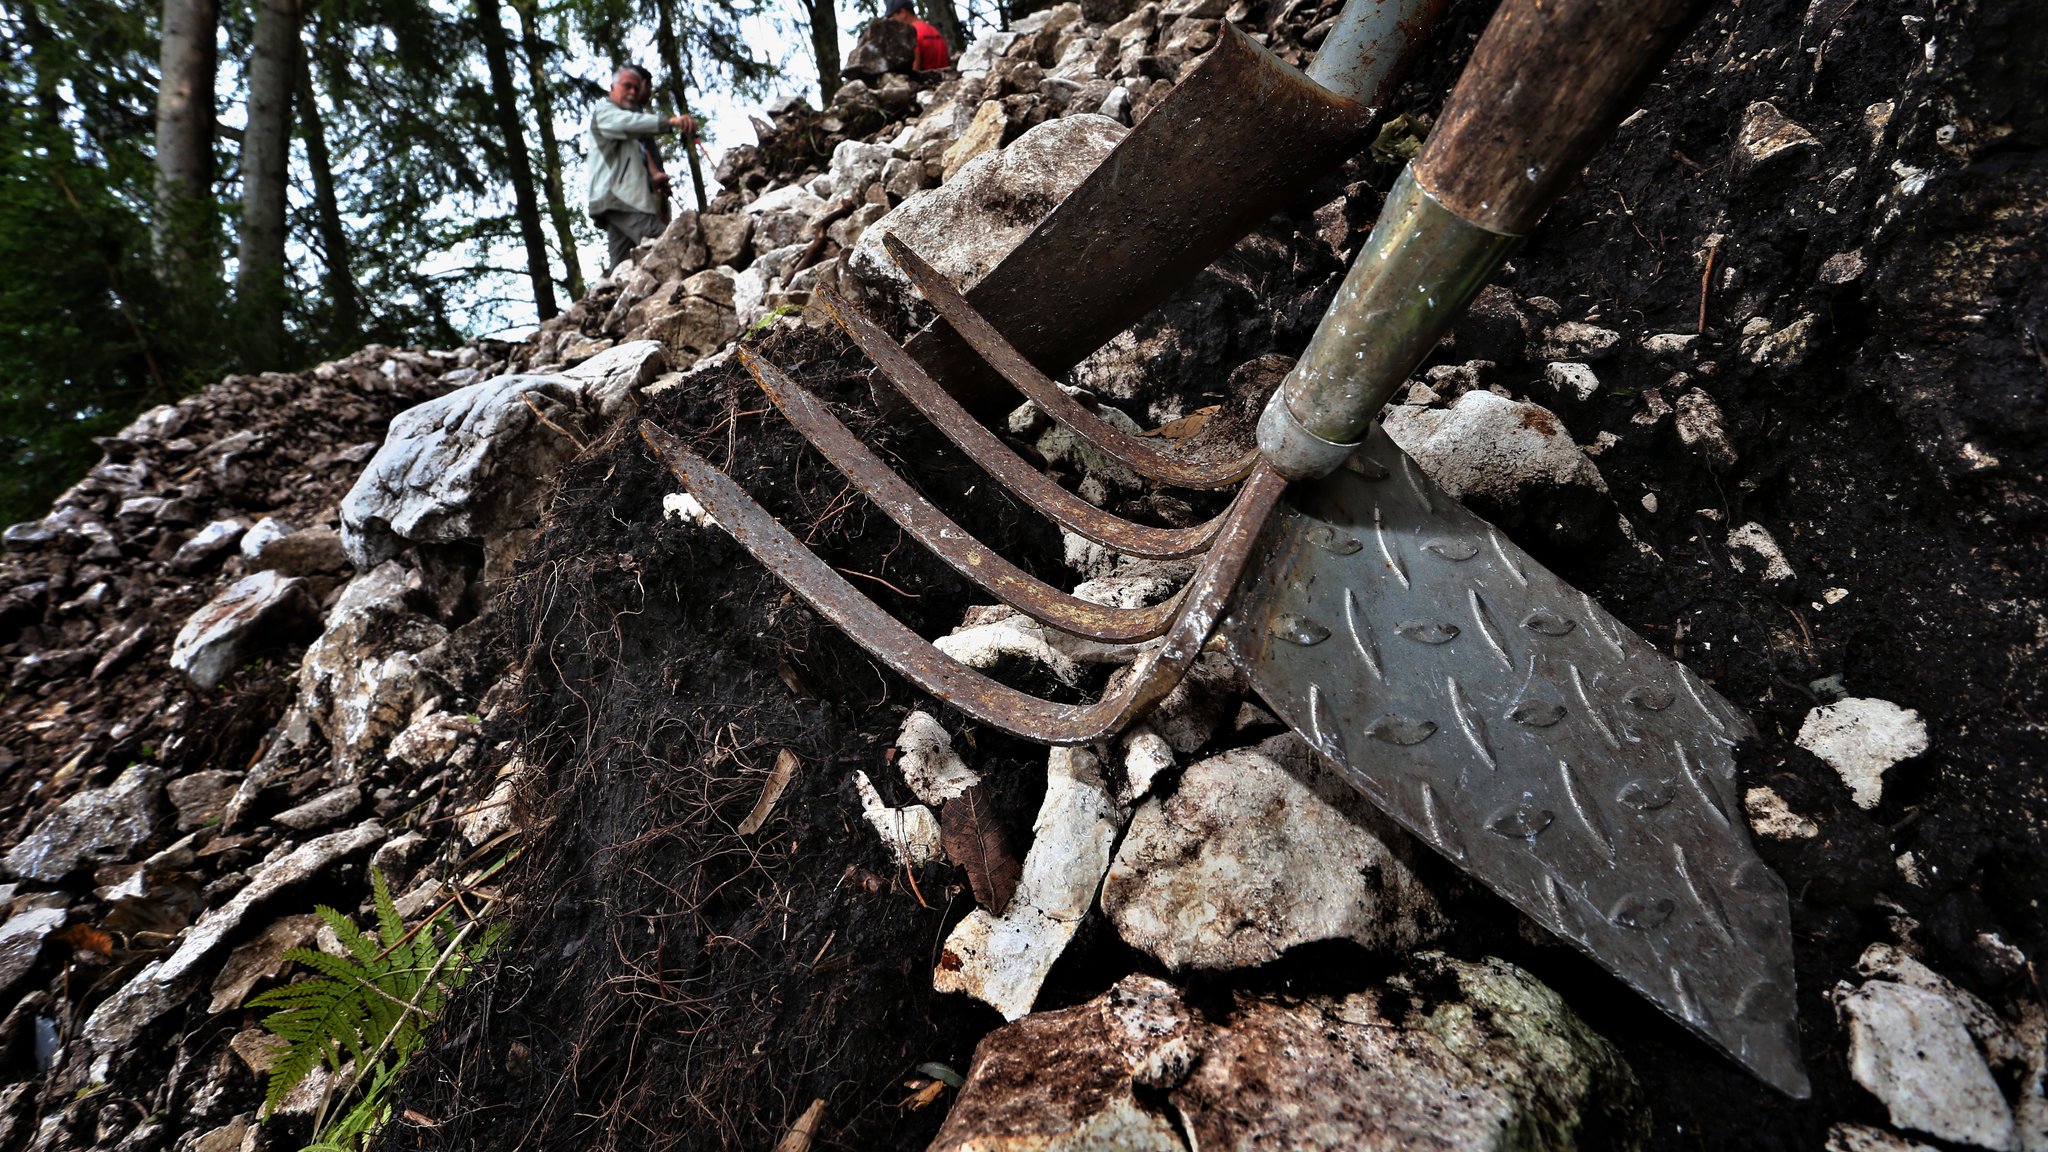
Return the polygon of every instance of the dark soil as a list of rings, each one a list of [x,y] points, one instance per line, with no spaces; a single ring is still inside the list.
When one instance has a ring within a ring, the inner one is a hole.
[[[1502,955],[1533,970],[1621,1048],[1648,1090],[1659,1148],[1816,1148],[1836,1121],[1883,1123],[1883,1106],[1848,1079],[1845,1035],[1824,995],[1873,941],[1910,941],[1933,966],[2004,1009],[2041,995],[2033,964],[2012,964],[1996,940],[2036,957],[2048,943],[2048,793],[2042,782],[2044,510],[2048,214],[2048,32],[2020,0],[1894,5],[1848,1],[1717,3],[1629,123],[1500,279],[1541,327],[1533,297],[1624,334],[1592,401],[1563,399],[1512,349],[1489,380],[1555,408],[1580,444],[1615,435],[1597,462],[1647,556],[1615,530],[1587,538],[1527,509],[1495,509],[1520,541],[1646,637],[1680,656],[1757,720],[1761,736],[1743,752],[1744,787],[1768,783],[1822,834],[1759,847],[1792,888],[1802,1036],[1815,1096],[1792,1102],[1762,1086],[1565,947],[1530,942],[1511,911],[1481,893],[1462,896],[1454,953]],[[828,1101],[825,1147],[915,1147],[931,1136],[945,1105],[905,1109],[902,1083],[925,1060],[963,1069],[994,1013],[929,988],[936,945],[972,902],[957,871],[891,869],[846,781],[857,767],[876,779],[905,710],[930,705],[797,602],[726,537],[661,519],[660,498],[675,487],[624,425],[570,469],[507,614],[526,699],[514,732],[550,778],[534,806],[548,823],[518,866],[516,923],[496,965],[448,1014],[411,1084],[407,1105],[433,1122],[396,1128],[399,1147],[768,1147],[815,1097]],[[836,565],[886,580],[863,589],[928,636],[953,627],[972,598],[790,434],[736,367],[713,388],[660,397],[646,414],[725,466]],[[1266,351],[1297,352],[1397,169],[1364,157],[1271,227],[1264,242],[1333,248],[1246,296],[1231,335],[1183,380],[1212,394],[1232,366]],[[1911,706],[1927,718],[1932,750],[1892,771],[1879,807],[1859,810],[1832,770],[1791,743],[1807,710],[1844,692]],[[1057,578],[1057,542],[923,431],[869,421],[855,428],[1006,554]],[[950,720],[1021,841],[1042,788],[1043,751]],[[1724,472],[1681,446],[1670,424],[1636,425],[1648,389],[1711,393],[1740,458]],[[766,352],[851,414],[867,411],[861,361],[820,335],[778,335]],[[1144,961],[1091,920],[1038,1002],[1052,1008],[1083,1000]],[[1431,113],[1451,83],[1487,6],[1459,5],[1394,112]],[[1372,974],[1350,946],[1323,946],[1238,978],[1242,986],[1346,987]],[[1736,159],[1735,128],[1760,99],[1813,132],[1819,144],[1750,168]],[[1754,519],[1775,535],[1796,575],[1776,588],[1730,562],[1728,529]],[[1761,315],[1776,331],[1811,313],[1812,345],[1799,364],[1757,365],[1740,348],[1743,324]],[[802,775],[758,836],[734,833],[781,748],[802,759]],[[1664,362],[1642,350],[1647,334],[1693,331],[1706,321],[1694,351]],[[1838,286],[1818,280],[1828,257],[1859,250],[1869,271]],[[1486,333],[1468,326],[1440,361],[1468,360]],[[1923,192],[1904,193],[1898,164],[1931,173]],[[1910,884],[1894,860],[1909,851],[1925,881]],[[1889,100],[1893,115],[1873,130],[1865,109]]]

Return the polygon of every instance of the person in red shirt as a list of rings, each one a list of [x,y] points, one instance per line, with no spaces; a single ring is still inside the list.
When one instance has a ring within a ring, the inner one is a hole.
[[[942,33],[932,25],[918,18],[913,10],[913,0],[888,0],[885,10],[886,18],[910,24],[918,34],[913,68],[919,71],[943,69],[950,65],[950,49]]]

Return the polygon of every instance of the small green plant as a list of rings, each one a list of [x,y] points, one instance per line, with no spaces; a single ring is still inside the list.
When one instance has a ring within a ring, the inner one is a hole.
[[[786,304],[769,310],[742,333],[739,339],[744,342],[764,331],[781,317],[802,312],[804,308],[800,305]]]
[[[395,907],[386,880],[371,868],[377,928],[362,932],[344,914],[324,905],[314,909],[343,943],[348,955],[339,957],[304,947],[287,950],[286,957],[317,973],[310,978],[267,991],[249,1001],[250,1006],[277,1008],[261,1024],[287,1044],[270,1071],[263,1116],[272,1115],[289,1093],[323,1062],[339,1075],[353,1062],[352,1075],[331,1085],[314,1120],[314,1142],[306,1152],[358,1152],[391,1112],[387,1092],[423,1041],[424,1029],[500,936],[501,924],[470,940],[475,923],[456,929],[445,910],[408,931]],[[354,1099],[352,1105],[329,1125],[329,1114]]]

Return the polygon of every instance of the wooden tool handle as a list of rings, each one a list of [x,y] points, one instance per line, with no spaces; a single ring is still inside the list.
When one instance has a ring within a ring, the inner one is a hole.
[[[1497,233],[1527,234],[1621,120],[1705,6],[1704,0],[1504,0],[1477,44],[1471,60],[1413,168],[1421,185],[1460,216]]]

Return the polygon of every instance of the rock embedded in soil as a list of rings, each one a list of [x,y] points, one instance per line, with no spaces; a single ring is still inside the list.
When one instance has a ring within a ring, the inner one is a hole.
[[[921,803],[897,807],[886,804],[865,772],[857,770],[851,778],[862,805],[864,817],[889,849],[898,865],[916,868],[943,858],[939,820],[930,808]]]
[[[174,639],[169,664],[202,690],[216,687],[255,653],[307,635],[312,629],[318,611],[303,580],[267,570],[254,573],[235,582],[189,618]]]
[[[1543,361],[1566,361],[1585,362],[1606,359],[1619,343],[1619,333],[1614,330],[1581,321],[1568,321],[1545,328],[1534,358]]]
[[[1737,463],[1739,456],[1725,430],[1723,412],[1710,395],[1697,388],[1691,388],[1681,395],[1677,403],[1674,425],[1682,444],[1700,455],[1715,471],[1726,471]]]
[[[1925,752],[1930,745],[1924,722],[1916,711],[1880,699],[1850,697],[1809,711],[1794,742],[1832,767],[1850,790],[1853,801],[1863,809],[1875,808],[1882,798],[1883,774],[1896,763]]]
[[[1797,151],[1819,148],[1819,141],[1811,132],[1786,116],[1772,103],[1758,100],[1747,107],[1737,133],[1736,150],[1738,156],[1746,165],[1759,165]]]
[[[953,749],[950,736],[934,717],[924,711],[913,711],[904,719],[896,745],[898,753],[897,766],[911,790],[927,805],[939,805],[957,797],[982,780]]]
[[[8,873],[23,879],[55,884],[82,868],[128,861],[155,831],[164,771],[154,765],[138,764],[124,770],[110,787],[81,791],[68,798],[4,856]]]
[[[1726,538],[1730,563],[1738,571],[1748,571],[1751,564],[1761,562],[1761,578],[1773,584],[1792,580],[1795,574],[1782,550],[1771,533],[1759,523],[1752,521],[1738,526],[1730,531]],[[1744,559],[1741,553],[1748,553],[1748,561]]]
[[[1579,1021],[1554,993],[1504,961],[1468,963],[1424,953],[1385,985],[1345,996],[1318,995],[1278,1000],[1239,994],[1231,1008],[1212,1019],[1191,1009],[1163,981],[1129,976],[1103,996],[1077,1007],[1036,1014],[991,1033],[979,1045],[959,1099],[931,1147],[936,1150],[1108,1149],[1123,1146],[1246,1150],[1269,1148],[1483,1150],[1635,1149],[1648,1137],[1648,1113],[1633,1074],[1613,1048]]]
[[[1590,366],[1582,363],[1568,362],[1555,362],[1544,365],[1544,379],[1560,393],[1582,402],[1590,400],[1599,390],[1600,382]]]
[[[1147,800],[1137,811],[1102,888],[1102,906],[1124,940],[1174,970],[1246,968],[1268,963],[1296,945],[1347,938],[1374,952],[1409,950],[1435,939],[1446,923],[1436,897],[1412,870],[1409,838],[1345,784],[1320,768],[1298,737],[1287,733],[1254,748],[1229,751],[1188,766],[1171,798]]]
[[[1105,786],[1095,754],[1084,748],[1054,748],[1049,757],[1046,794],[1033,827],[1033,840],[1023,862],[1022,876],[1006,910],[1000,918],[978,907],[957,925],[944,942],[932,985],[939,991],[964,993],[989,1004],[1010,1021],[1029,1013],[1044,980],[1090,910],[1125,818]]]
[[[1776,791],[1766,786],[1754,786],[1744,793],[1744,807],[1752,828],[1759,835],[1778,840],[1807,839],[1818,837],[1820,828],[1811,820],[1794,812]]]
[[[1386,410],[1383,423],[1389,435],[1437,484],[1453,497],[1480,496],[1511,506],[1533,494],[1575,488],[1605,494],[1607,483],[1554,414],[1531,402],[1510,400],[1486,390],[1467,391],[1447,410],[1403,406]]]
[[[1850,1072],[1857,1082],[1886,1104],[1893,1125],[1997,1152],[2020,1152],[2015,1119],[1968,1027],[1964,1013],[1953,999],[1927,989],[1874,979],[1837,997],[1838,1007],[1848,1022]]]
[[[300,666],[296,707],[328,739],[334,766],[345,777],[357,777],[375,766],[393,736],[404,728],[433,690],[420,668],[420,653],[448,639],[448,630],[436,621],[410,610],[405,602],[409,587],[408,571],[389,561],[352,579],[328,616],[327,629],[310,645]]]

